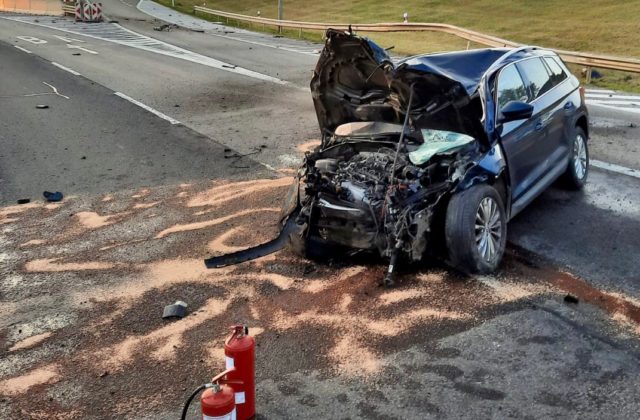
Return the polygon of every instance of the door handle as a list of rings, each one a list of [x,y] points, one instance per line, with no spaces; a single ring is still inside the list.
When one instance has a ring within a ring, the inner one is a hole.
[[[544,126],[545,125],[541,122],[543,121],[538,121],[535,125],[535,129],[536,131],[540,131]]]
[[[570,109],[574,107],[574,105],[572,101],[569,101],[564,104],[564,109],[566,110]]]

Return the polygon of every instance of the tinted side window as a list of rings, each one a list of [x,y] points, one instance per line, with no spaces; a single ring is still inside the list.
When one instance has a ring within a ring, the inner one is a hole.
[[[512,64],[502,69],[499,75],[498,80],[497,100],[499,110],[510,101],[522,101],[524,102],[528,101],[528,95],[523,81],[516,67]]]
[[[545,57],[544,59],[547,65],[551,72],[551,80],[553,86],[557,85],[563,81],[567,78],[567,76],[564,70],[560,65],[557,60],[553,57]]]
[[[539,97],[553,87],[548,70],[542,61],[538,58],[532,58],[518,63],[518,67],[523,73],[528,82],[528,88],[533,100]]]

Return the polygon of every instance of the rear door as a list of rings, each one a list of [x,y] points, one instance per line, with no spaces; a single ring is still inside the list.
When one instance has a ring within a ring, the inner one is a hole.
[[[568,93],[559,88],[558,81],[562,75],[555,76],[544,58],[536,57],[521,61],[517,65],[524,79],[530,98],[530,102],[534,107],[533,117],[537,140],[534,154],[530,157],[535,161],[535,167],[532,174],[532,183],[540,180],[547,174],[558,166],[563,164],[567,155],[566,143],[564,139],[565,109],[565,100]]]
[[[536,160],[532,156],[538,155],[534,119],[521,120],[504,123],[500,131],[501,142],[508,165],[512,191],[512,202],[517,200],[530,188],[532,174],[535,169]],[[531,98],[519,70],[515,64],[509,64],[502,69],[497,78],[496,93],[497,115],[500,115],[499,110],[510,101],[530,102]]]

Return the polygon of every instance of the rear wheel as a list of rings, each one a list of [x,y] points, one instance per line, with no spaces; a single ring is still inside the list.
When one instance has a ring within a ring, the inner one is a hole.
[[[587,138],[583,129],[579,127],[576,127],[571,152],[572,152],[567,169],[564,175],[565,184],[572,189],[581,189],[585,184],[587,179],[589,168],[589,155],[586,138]]]
[[[445,226],[445,233],[450,263],[456,268],[467,273],[489,273],[495,271],[501,260],[505,250],[507,231],[506,215],[501,197],[493,187],[484,184],[471,187],[467,190],[452,196],[448,205]]]

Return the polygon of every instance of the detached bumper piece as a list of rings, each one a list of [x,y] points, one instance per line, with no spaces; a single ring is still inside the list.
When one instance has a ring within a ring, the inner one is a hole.
[[[291,214],[288,218],[278,237],[270,241],[260,245],[237,252],[209,258],[204,260],[204,262],[207,268],[218,268],[233,265],[252,260],[271,254],[280,250],[286,246],[289,240],[289,235],[296,230],[296,222],[297,214]]]

